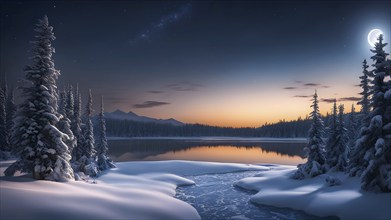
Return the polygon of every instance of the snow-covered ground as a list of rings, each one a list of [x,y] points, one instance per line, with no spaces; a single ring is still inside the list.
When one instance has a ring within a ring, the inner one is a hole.
[[[37,181],[28,176],[0,177],[0,191],[1,197],[0,204],[0,219],[200,219],[199,215],[193,207],[186,203],[173,197],[178,186],[194,184],[194,182],[177,175],[219,173],[252,170],[268,170],[267,167],[252,165],[182,161],[163,161],[159,162],[130,162],[118,163],[118,168],[110,170],[97,179],[95,184],[92,179],[87,182],[78,181],[63,183],[44,181]],[[11,161],[1,161],[0,166],[2,171],[9,165]]]
[[[200,215],[191,205],[174,197],[178,186],[193,185],[193,181],[182,176],[194,179],[202,188],[196,189],[197,185],[186,191],[194,193],[203,192],[204,196],[208,194],[208,190],[219,189],[220,197],[214,196],[209,202],[214,205],[213,198],[223,202],[219,205],[224,206],[226,199],[231,200],[241,195],[241,193],[233,194],[232,184],[219,184],[220,176],[215,174],[227,173],[229,179],[237,178],[236,186],[249,190],[259,191],[255,195],[243,194],[247,199],[256,204],[267,205],[302,210],[310,214],[318,216],[337,216],[343,219],[391,219],[391,193],[370,193],[361,191],[358,178],[349,177],[341,173],[331,174],[342,180],[342,184],[337,186],[329,186],[325,181],[325,176],[320,176],[312,179],[294,180],[289,178],[296,168],[292,166],[274,165],[257,165],[184,161],[150,161],[146,162],[129,162],[117,163],[118,168],[113,169],[103,174],[93,183],[92,178],[88,182],[78,181],[62,183],[46,181],[37,181],[28,176],[0,177],[0,219],[139,219],[199,219]],[[239,209],[227,207],[236,218],[244,218],[248,216],[263,216],[283,218],[295,216],[301,218],[306,216],[286,210],[278,213],[268,208],[266,213],[259,213],[255,210],[244,210],[244,206]],[[1,161],[0,166],[0,174],[9,165],[11,161]],[[206,214],[213,213],[220,217],[222,213],[217,209],[205,209]],[[240,171],[262,171],[253,173],[254,177],[250,174],[238,175],[232,173]],[[216,179],[215,183],[198,183],[211,179]],[[241,199],[230,202],[245,204],[245,200]],[[204,206],[192,204],[198,209]]]
[[[327,175],[337,177],[342,181],[342,185],[330,186],[325,182],[326,175],[316,177],[312,179],[298,180],[291,179],[290,177],[297,168],[292,166],[272,165],[270,171],[260,173],[253,177],[244,178],[237,182],[235,185],[248,190],[260,191],[252,197],[251,201],[257,204],[269,205],[279,207],[283,207],[301,210],[313,215],[322,216],[337,216],[343,219],[391,219],[391,193],[376,193],[364,192],[360,190],[360,180],[356,177],[350,177],[342,173],[331,173]]]

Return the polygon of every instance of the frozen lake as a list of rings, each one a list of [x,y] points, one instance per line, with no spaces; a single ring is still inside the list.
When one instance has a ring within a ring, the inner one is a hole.
[[[138,138],[133,139],[113,139],[109,140],[109,155],[115,162],[134,161],[147,161],[170,160],[183,160],[204,161],[225,162],[248,163],[268,163],[294,165],[304,162],[304,153],[303,149],[306,144],[305,139],[280,139],[244,138],[193,138],[189,139],[183,138],[150,138],[146,139]]]
[[[250,196],[254,194],[254,192],[242,190],[234,186],[235,182],[243,178],[254,176],[261,171],[248,171],[244,172],[238,172],[222,174],[213,174],[193,176],[186,176],[186,178],[193,180],[197,185],[181,187],[178,188],[176,198],[180,199],[190,204],[196,208],[202,219],[214,220],[229,219],[236,219],[240,220],[253,219],[272,219],[276,220],[283,219],[339,219],[337,218],[321,218],[307,214],[303,212],[289,209],[279,208],[268,206],[253,205],[250,201]]]

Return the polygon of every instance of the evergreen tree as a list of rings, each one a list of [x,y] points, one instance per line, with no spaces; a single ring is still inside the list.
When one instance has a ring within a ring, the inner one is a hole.
[[[6,98],[4,92],[4,90],[2,86],[0,86],[0,151],[7,151],[8,149],[9,144],[7,141],[6,124]]]
[[[325,148],[326,150],[326,160],[329,167],[331,167],[335,166],[337,159],[335,153],[336,153],[334,148],[337,142],[337,135],[338,137],[337,128],[338,124],[337,126],[338,121],[337,117],[337,106],[336,99],[334,99],[333,104],[332,114],[331,117],[329,121],[330,123],[328,127],[328,135]]]
[[[108,147],[106,135],[106,124],[104,116],[103,95],[101,98],[101,109],[100,113],[98,117],[99,128],[98,133],[97,154],[97,163],[99,170],[105,170],[107,169],[116,167],[114,164],[107,156]]]
[[[58,113],[64,116],[66,115],[66,105],[67,107],[66,101],[66,97],[64,89],[63,91],[59,91],[58,94],[59,92],[58,105]]]
[[[11,137],[13,124],[13,120],[15,115],[16,107],[14,101],[14,90],[15,89],[11,88],[8,93],[6,103],[6,129],[7,141],[9,145],[7,150],[11,150],[11,144],[12,142]]]
[[[359,94],[363,95],[361,99],[357,104],[361,105],[361,122],[360,126],[368,126],[369,122],[370,103],[369,98],[370,100],[370,85],[369,87],[370,80],[369,78],[370,74],[368,70],[367,69],[368,67],[366,59],[364,59],[362,69],[363,67],[363,72],[362,70],[363,75],[359,77],[361,79],[360,84],[361,89],[362,87],[362,92]]]
[[[355,146],[355,142],[357,139],[359,126],[357,120],[357,118],[354,105],[352,103],[351,112],[349,113],[348,132],[348,140],[349,138],[348,145],[348,158],[350,158],[350,156],[353,151]]]
[[[71,125],[72,131],[77,141],[75,149],[73,151],[72,157],[73,161],[78,161],[83,155],[83,138],[81,126],[81,94],[79,93],[78,84],[76,87],[75,94],[74,109],[73,114],[74,112],[73,120],[71,121]]]
[[[70,120],[67,113],[69,106],[68,98],[69,100],[69,98],[66,91],[61,91],[59,97],[59,104],[58,111],[60,115],[59,118],[60,119],[57,126],[59,130],[66,134],[63,139],[64,143],[66,143],[71,154],[71,156],[74,148],[75,148],[76,144],[76,140],[70,126],[71,121]]]
[[[96,151],[95,150],[95,142],[93,129],[92,118],[92,112],[93,114],[92,105],[92,97],[91,90],[89,90],[89,94],[88,103],[87,102],[84,118],[85,118],[84,135],[84,140],[83,147],[84,151],[83,152],[83,156],[85,156],[90,159],[92,159],[95,155]]]
[[[375,55],[370,58],[374,61],[372,74],[374,78],[372,82],[372,86],[373,90],[371,99],[372,111],[369,116],[371,120],[369,126],[364,126],[361,130],[360,136],[356,143],[355,152],[350,165],[350,175],[361,175],[362,187],[365,190],[389,192],[391,191],[391,133],[391,116],[386,114],[387,104],[387,84],[385,81],[385,73],[386,75],[385,63],[387,54],[384,50],[384,48],[387,44],[383,42],[383,36],[380,35],[374,49],[371,50]]]
[[[57,92],[56,81],[60,73],[55,69],[52,57],[54,50],[51,43],[55,38],[51,27],[48,22],[46,15],[36,26],[35,30],[36,34],[33,42],[33,63],[25,68],[27,84],[22,86],[22,94],[25,99],[18,108],[15,118],[12,138],[13,142],[13,150],[20,158],[5,171],[5,176],[13,175],[17,170],[28,173],[32,173],[35,179],[41,179],[59,181],[64,181],[73,179],[73,171],[69,163],[71,157],[68,147],[62,140],[68,136],[61,132],[56,126],[60,119],[57,110]]]
[[[78,171],[86,174],[91,176],[95,176],[99,173],[98,168],[95,162],[96,157],[94,133],[93,129],[92,118],[92,97],[91,90],[89,90],[89,94],[88,103],[87,102],[84,118],[85,122],[83,128],[83,141],[80,147],[78,147],[78,151],[81,156],[79,160],[74,163],[74,169]]]
[[[67,105],[66,110],[66,114],[69,120],[72,121],[74,120],[74,104],[73,89],[71,85],[68,88],[66,99]]]
[[[318,97],[316,91],[313,97],[313,104],[310,106],[313,107],[313,111],[311,112],[310,116],[312,120],[312,124],[309,133],[309,138],[308,136],[309,142],[306,147],[307,157],[307,163],[298,165],[298,169],[293,176],[294,179],[303,179],[307,177],[313,177],[321,174],[325,172],[325,167],[326,161],[325,157],[324,142],[322,138],[324,131],[324,127],[319,110],[318,101]]]
[[[348,141],[348,136],[344,121],[344,107],[343,105],[339,105],[339,109],[336,133],[336,141],[334,146],[330,150],[332,151],[328,153],[328,155],[333,158],[328,158],[330,169],[330,170],[335,171],[345,171],[345,170],[347,166],[347,155],[348,151],[347,147]]]

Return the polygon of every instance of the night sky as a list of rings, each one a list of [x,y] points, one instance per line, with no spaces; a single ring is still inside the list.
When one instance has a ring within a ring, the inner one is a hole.
[[[371,56],[367,39],[368,32],[375,28],[382,29],[386,42],[390,43],[391,11],[391,1],[206,1],[1,1],[1,52],[1,79],[6,73],[9,84],[15,85],[24,75],[22,69],[29,61],[30,40],[34,37],[34,24],[46,14],[57,38],[53,44],[56,49],[54,57],[56,66],[62,73],[58,83],[60,88],[66,84],[79,84],[86,96],[87,89],[91,88],[97,101],[100,94],[104,94],[107,112],[119,109],[158,118],[175,118],[184,122],[231,126],[258,126],[266,122],[303,117],[310,112],[310,96],[316,88],[322,101],[320,106],[323,113],[330,111],[331,105],[328,100],[334,98],[351,107],[360,91],[358,77],[361,73],[361,62]],[[388,45],[386,51],[391,52]]]

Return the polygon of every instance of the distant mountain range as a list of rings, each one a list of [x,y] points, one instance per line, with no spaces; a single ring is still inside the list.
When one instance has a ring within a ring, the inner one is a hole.
[[[186,124],[172,118],[168,119],[160,119],[152,118],[144,116],[140,116],[132,112],[131,111],[127,113],[120,110],[115,110],[117,111],[110,112],[106,112],[105,114],[105,118],[120,120],[125,120],[132,121],[149,123],[164,124],[170,124],[176,126],[182,126]]]

